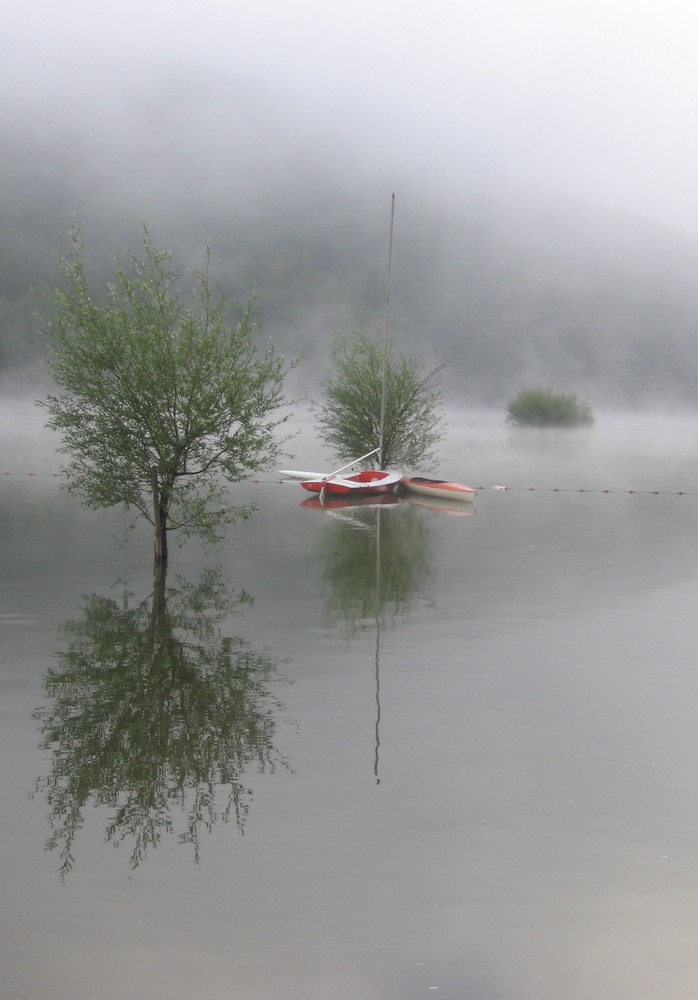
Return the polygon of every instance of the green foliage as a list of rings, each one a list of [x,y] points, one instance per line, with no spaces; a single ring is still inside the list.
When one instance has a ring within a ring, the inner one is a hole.
[[[509,402],[507,410],[507,419],[519,425],[554,426],[566,426],[593,425],[595,419],[590,406],[573,394],[557,393],[550,389],[538,389],[523,390]]]
[[[352,510],[351,514],[333,521],[331,530],[321,535],[323,588],[326,600],[325,613],[328,624],[335,625],[342,622],[346,639],[377,626],[390,626],[406,616],[417,592],[433,575],[430,562],[431,537],[428,522],[409,504],[397,516],[395,511],[372,503]]]
[[[84,272],[82,236],[74,226],[71,255],[58,258],[67,288],[55,292],[56,315],[51,327],[53,338],[48,364],[59,391],[42,402],[48,413],[47,425],[62,435],[61,452],[71,457],[64,470],[69,486],[91,508],[124,504],[156,525],[156,561],[167,559],[166,531],[180,529],[180,538],[196,532],[208,542],[218,541],[226,524],[252,513],[253,507],[229,505],[224,483],[239,481],[274,463],[279,451],[277,428],[288,418],[277,415],[285,404],[281,387],[286,372],[283,358],[275,356],[271,347],[260,357],[255,346],[255,303],[252,297],[244,307],[236,302],[237,320],[231,324],[226,315],[226,302],[210,284],[208,251],[203,270],[192,269],[195,285],[190,297],[182,297],[179,285],[182,273],[170,266],[171,253],[157,249],[144,225],[142,259],[128,255],[129,272],[119,266],[100,303],[93,296]]]
[[[207,570],[198,586],[177,577],[176,586],[166,590],[163,576],[151,597],[139,599],[126,588],[121,598],[94,593],[85,597],[82,613],[63,626],[64,648],[44,679],[45,704],[35,712],[51,771],[36,781],[36,792],[46,795],[51,831],[46,847],[60,852],[60,874],[63,879],[75,865],[74,846],[86,814],[97,806],[110,809],[105,842],[129,845],[129,865],[134,869],[170,834],[191,847],[196,864],[199,860],[201,834],[232,819],[242,834],[252,800],[252,789],[244,782],[245,774],[290,767],[288,761],[275,747],[276,717],[283,706],[271,692],[272,683],[279,680],[276,658],[255,650],[242,638],[222,631],[253,599],[244,591],[236,593],[227,588],[218,570]]]
[[[315,411],[320,434],[342,460],[356,458],[379,446],[384,356],[383,349],[362,332],[356,330],[350,334],[335,336],[331,354],[333,370],[322,383],[326,399]],[[440,410],[441,394],[434,384],[443,364],[426,374],[416,360],[401,353],[390,342],[387,356],[385,411],[382,467],[413,467],[434,458],[433,449],[443,434]]]

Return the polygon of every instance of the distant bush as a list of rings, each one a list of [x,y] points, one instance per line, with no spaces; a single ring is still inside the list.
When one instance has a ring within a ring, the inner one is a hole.
[[[551,426],[567,426],[590,425],[596,421],[589,405],[573,394],[557,393],[550,389],[528,389],[522,391],[508,403],[506,419],[520,425]]]

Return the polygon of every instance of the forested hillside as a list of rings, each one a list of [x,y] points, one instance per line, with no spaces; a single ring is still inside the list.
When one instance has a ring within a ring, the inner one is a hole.
[[[136,170],[124,154],[114,163],[102,138],[85,131],[63,144],[56,134],[16,130],[3,136],[3,147],[11,151],[0,166],[0,368],[4,374],[40,364],[46,347],[37,317],[50,311],[50,287],[57,279],[54,251],[62,248],[73,217],[84,233],[92,273],[98,283],[110,279],[114,259],[127,247],[138,251],[142,219],[160,246],[171,248],[179,265],[199,264],[207,241],[212,241],[215,274],[230,297],[244,297],[254,285],[260,304],[261,338],[271,337],[284,352],[305,358],[299,376],[311,387],[326,367],[331,334],[357,326],[380,337],[384,317],[390,198],[394,186],[397,199],[391,328],[401,347],[430,365],[449,359],[443,387],[455,404],[502,406],[521,386],[544,385],[583,394],[595,405],[692,404],[698,360],[698,247],[689,240],[637,218],[614,216],[597,208],[495,189],[439,191],[352,171],[330,159],[313,163],[268,157],[255,177],[253,157],[243,164],[216,142],[203,159],[176,130],[168,135],[170,161],[156,138]]]

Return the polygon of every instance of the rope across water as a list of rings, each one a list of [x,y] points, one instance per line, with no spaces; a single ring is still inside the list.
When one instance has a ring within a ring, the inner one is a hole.
[[[614,489],[608,488],[604,489],[588,488],[528,487],[494,486],[489,489],[498,491],[517,492],[575,493],[582,494],[606,494],[672,496],[698,496],[698,491],[684,490],[660,490]],[[484,492],[488,487],[473,487]]]
[[[471,487],[481,493],[496,491],[504,492],[553,493],[560,494],[567,493],[609,495],[641,495],[664,496],[698,496],[698,490],[663,490],[659,489],[647,490],[633,489],[552,487],[518,486],[498,485],[488,486],[481,485]],[[269,479],[252,479],[244,480],[247,484],[262,485],[298,485],[298,480],[271,478]],[[61,476],[59,472],[19,472],[7,470],[1,473],[5,476],[43,477],[57,478]]]

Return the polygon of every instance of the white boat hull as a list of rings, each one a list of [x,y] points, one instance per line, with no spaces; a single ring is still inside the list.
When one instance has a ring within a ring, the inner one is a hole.
[[[326,472],[289,470],[279,470],[278,474],[286,479],[302,481],[309,481],[322,479],[331,474]]]
[[[414,493],[423,496],[458,502],[473,502],[478,491],[462,484],[443,480],[430,479],[425,477],[406,477],[401,480],[401,488],[410,493]]]

